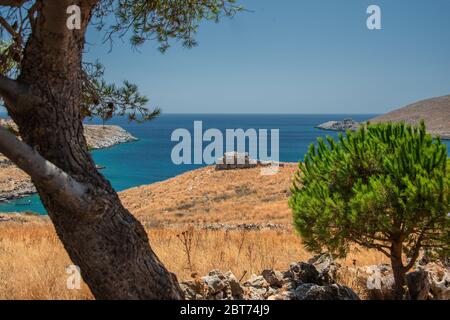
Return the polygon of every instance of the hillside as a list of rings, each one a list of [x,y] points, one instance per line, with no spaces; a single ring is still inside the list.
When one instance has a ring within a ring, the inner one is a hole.
[[[410,124],[418,124],[423,119],[427,126],[427,131],[431,134],[438,136],[444,139],[450,139],[450,95],[423,100],[393,111],[370,120],[372,123],[385,122],[398,122],[403,121]]]
[[[233,229],[242,227],[242,224],[249,224],[248,228],[288,228],[291,223],[291,212],[287,204],[292,178],[298,165],[290,163],[281,168],[278,174],[266,176],[260,174],[261,168],[256,168],[241,170],[229,170],[217,171],[211,166],[188,172],[167,180],[149,185],[133,188],[120,193],[121,200],[128,209],[141,221],[148,227],[167,226],[175,227],[184,226],[191,224],[200,228],[217,229]]]
[[[243,282],[266,269],[286,270],[293,262],[306,261],[314,255],[303,247],[301,240],[291,227],[292,217],[287,202],[292,178],[297,164],[285,164],[277,175],[265,176],[260,174],[261,168],[216,171],[212,166],[188,172],[168,180],[127,190],[119,193],[124,205],[143,223],[151,241],[152,248],[164,264],[182,280],[192,279],[192,274],[204,275],[214,269],[229,270]],[[0,214],[0,295],[0,299],[92,299],[92,294],[83,282],[80,290],[67,290],[65,286],[67,278],[66,267],[71,263],[48,217],[23,214]],[[381,253],[355,248],[347,258],[339,261],[344,267],[339,282],[351,287],[363,298],[364,293],[350,268],[387,262]]]

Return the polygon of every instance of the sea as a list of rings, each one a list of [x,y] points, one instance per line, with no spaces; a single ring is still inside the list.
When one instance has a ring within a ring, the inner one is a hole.
[[[139,139],[138,141],[121,144],[105,149],[91,151],[93,158],[97,164],[106,167],[100,171],[109,180],[116,191],[120,191],[137,186],[149,184],[176,176],[184,172],[204,166],[192,164],[174,164],[171,157],[173,147],[178,144],[178,141],[171,141],[171,136],[175,129],[187,129],[193,135],[194,121],[202,121],[203,131],[214,128],[220,130],[225,137],[225,129],[268,129],[268,140],[270,140],[270,129],[279,129],[279,160],[283,162],[297,162],[303,160],[310,144],[315,142],[318,137],[324,137],[328,135],[337,138],[338,133],[316,129],[316,125],[332,120],[343,120],[349,118],[359,121],[365,121],[377,116],[373,114],[358,115],[350,114],[303,115],[297,114],[268,114],[264,115],[246,114],[163,114],[151,122],[142,123],[130,122],[125,118],[113,118],[107,124],[119,125]],[[41,214],[47,214],[38,194],[28,197],[0,204],[0,212],[33,212]],[[85,122],[89,124],[100,124],[98,118]],[[447,141],[449,151],[450,153],[450,143]],[[210,143],[205,141],[204,145]]]

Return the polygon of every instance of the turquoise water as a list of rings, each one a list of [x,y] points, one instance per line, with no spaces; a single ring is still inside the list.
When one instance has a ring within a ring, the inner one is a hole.
[[[262,129],[280,129],[280,161],[296,162],[302,159],[307,151],[309,144],[315,141],[317,137],[329,135],[336,137],[338,133],[322,131],[314,128],[315,125],[331,120],[340,120],[351,117],[357,121],[363,121],[373,118],[374,115],[191,115],[184,115],[166,114],[151,122],[143,124],[130,123],[123,119],[114,119],[108,123],[120,125],[141,140],[119,145],[106,149],[93,151],[92,155],[96,163],[107,167],[102,172],[111,182],[114,188],[118,191],[137,186],[164,180],[190,170],[200,167],[200,165],[174,165],[171,160],[171,149],[178,143],[170,141],[172,131],[178,128],[185,128],[192,132],[194,121],[203,120],[203,130],[210,128],[218,128],[225,134],[225,129],[249,128]],[[6,203],[0,204],[0,212],[12,212],[30,211],[46,214],[38,195],[28,197]],[[25,204],[31,201],[30,206]]]

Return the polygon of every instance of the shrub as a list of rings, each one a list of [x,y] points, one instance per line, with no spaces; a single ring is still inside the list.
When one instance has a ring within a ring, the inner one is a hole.
[[[434,139],[426,133],[424,122],[417,128],[402,123],[369,125],[353,133],[340,134],[338,142],[327,136],[327,143],[322,139],[318,139],[317,146],[311,145],[303,163],[299,163],[299,169],[295,177],[289,204],[293,210],[294,224],[307,248],[312,251],[319,252],[325,249],[337,256],[343,257],[347,254],[350,244],[356,244],[381,251],[390,258],[395,278],[397,298],[402,298],[404,294],[405,275],[414,265],[422,249],[429,248],[448,252],[450,244],[450,173],[446,147],[439,139]]]

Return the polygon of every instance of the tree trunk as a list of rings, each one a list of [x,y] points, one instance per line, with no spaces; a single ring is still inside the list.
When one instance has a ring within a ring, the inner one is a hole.
[[[392,243],[391,250],[391,266],[392,266],[395,283],[395,287],[396,297],[397,300],[403,300],[405,292],[404,288],[406,283],[406,279],[405,274],[406,276],[405,268],[402,261],[402,242],[398,243]]]
[[[33,95],[39,98],[31,112],[25,113],[18,112],[18,108],[8,107],[9,113],[19,127],[23,140],[38,151],[43,157],[54,164],[78,182],[87,186],[91,202],[81,206],[69,205],[59,193],[48,191],[40,179],[32,179],[55,227],[57,233],[74,264],[80,267],[82,276],[96,298],[101,299],[181,299],[182,295],[176,277],[167,271],[150,247],[147,235],[142,225],[122,205],[118,196],[109,183],[96,169],[86,144],[80,112],[81,68],[82,54],[84,43],[84,35],[90,16],[92,5],[87,5],[85,1],[79,1],[82,11],[82,30],[68,30],[65,25],[67,16],[65,12],[67,7],[78,1],[56,0],[42,2],[42,8],[33,33],[27,43],[19,80],[23,83],[28,84]]]

